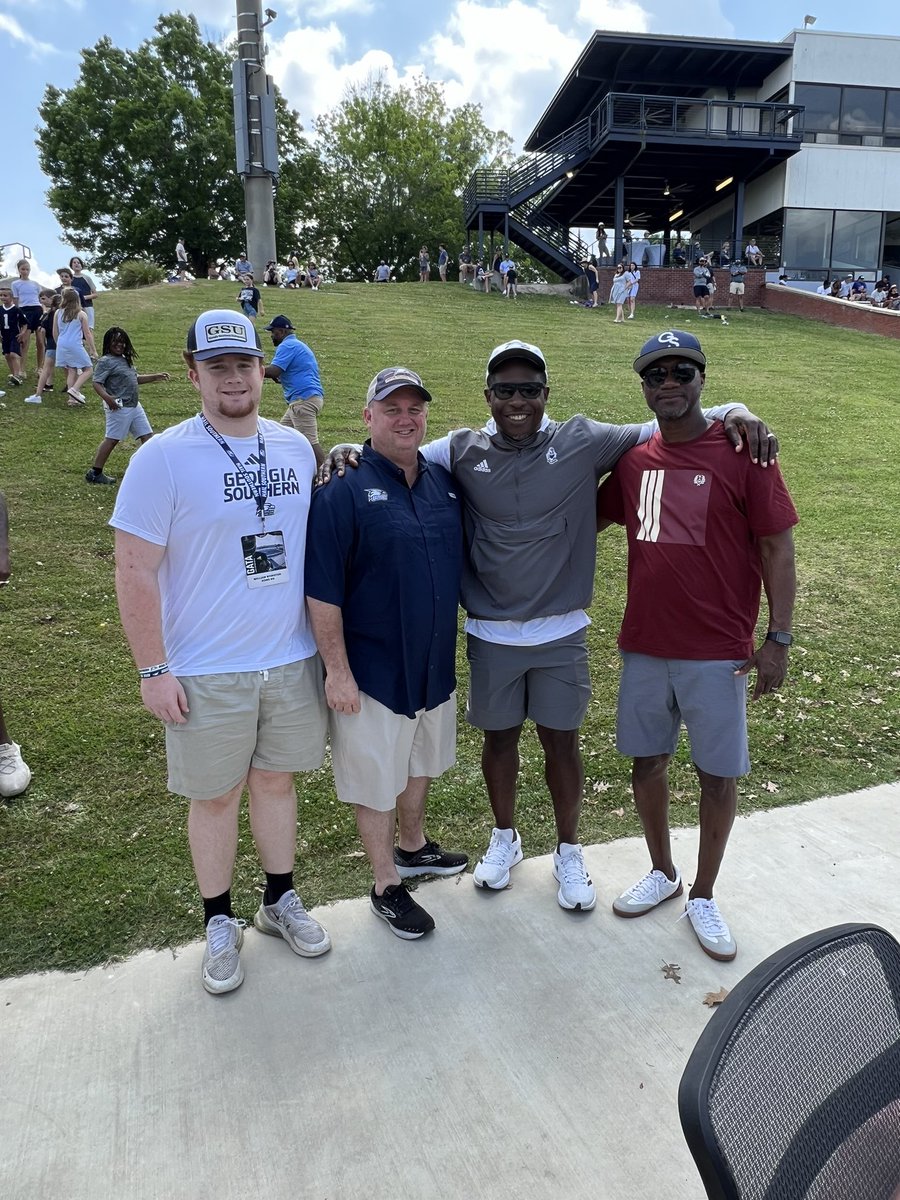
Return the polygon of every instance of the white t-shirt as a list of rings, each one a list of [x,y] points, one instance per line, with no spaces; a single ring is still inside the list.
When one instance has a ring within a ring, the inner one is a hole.
[[[166,548],[159,572],[164,642],[170,669],[179,676],[269,669],[312,656],[316,649],[306,616],[304,582],[306,528],[316,459],[308,441],[294,429],[260,417],[259,424],[265,443],[272,514],[265,519],[267,532],[281,531],[288,580],[271,586],[249,588],[242,537],[260,534],[261,526],[250,490],[221,446],[207,433],[198,415],[155,435],[136,452],[121,483],[110,525]],[[251,477],[258,472],[258,440],[254,437],[225,438]]]

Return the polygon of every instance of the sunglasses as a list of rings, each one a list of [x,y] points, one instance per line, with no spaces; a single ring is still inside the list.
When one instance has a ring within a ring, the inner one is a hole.
[[[537,382],[506,382],[493,384],[489,389],[498,400],[510,400],[517,392],[526,400],[536,400],[542,393],[547,385]]]
[[[685,363],[680,363],[670,368],[656,366],[648,368],[641,376],[642,382],[653,388],[657,388],[663,385],[670,376],[676,383],[685,384],[692,382],[701,369],[696,366]]]

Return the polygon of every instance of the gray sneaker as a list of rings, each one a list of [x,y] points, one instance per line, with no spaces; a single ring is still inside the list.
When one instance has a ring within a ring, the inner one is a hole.
[[[284,894],[275,905],[261,904],[254,918],[254,925],[260,931],[266,934],[283,937],[296,954],[307,957],[322,955],[331,949],[330,936],[324,928],[309,915],[296,891],[290,890]]]
[[[240,960],[240,951],[243,939],[243,929],[245,922],[222,915],[218,915],[211,918],[206,928],[206,944],[202,964],[202,980],[204,988],[213,995],[237,989],[243,981],[244,975]]]

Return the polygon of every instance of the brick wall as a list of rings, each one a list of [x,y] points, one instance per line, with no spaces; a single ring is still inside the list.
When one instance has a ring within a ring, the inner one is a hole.
[[[649,268],[641,268],[639,303],[667,304],[672,303],[694,304],[692,270],[685,268]],[[744,278],[745,284],[744,305],[755,307],[761,305],[763,291],[765,287],[765,271],[750,269]],[[727,269],[713,269],[717,289],[714,304],[719,307],[727,306],[731,276]],[[613,269],[600,268],[599,273],[600,278],[599,293],[601,300],[607,301],[614,273]],[[580,292],[586,290],[586,284],[577,279],[576,284]]]
[[[821,296],[776,284],[768,284],[763,289],[762,306],[769,310],[815,320],[822,323],[900,339],[900,311],[873,309],[869,305]]]

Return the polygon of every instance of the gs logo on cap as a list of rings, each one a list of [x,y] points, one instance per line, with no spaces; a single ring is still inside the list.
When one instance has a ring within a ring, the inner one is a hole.
[[[243,324],[236,322],[220,322],[206,325],[204,328],[205,338],[208,344],[223,340],[247,342],[247,330]]]
[[[673,347],[680,347],[681,344],[676,333],[672,331],[668,331],[658,335],[657,341],[661,344]]]

